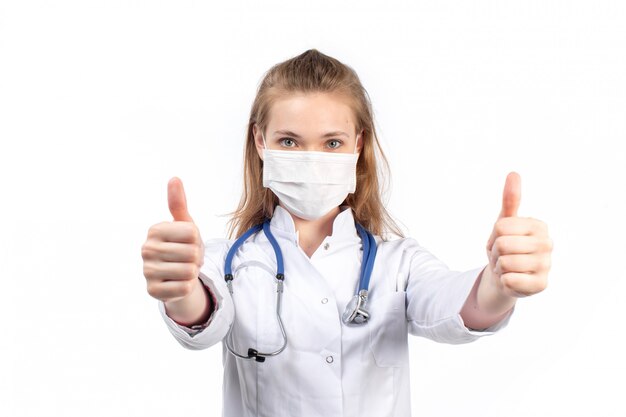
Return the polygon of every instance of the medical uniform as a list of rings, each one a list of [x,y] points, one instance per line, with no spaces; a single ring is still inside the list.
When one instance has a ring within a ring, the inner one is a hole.
[[[294,222],[288,211],[277,205],[269,225],[283,252],[285,275],[281,314],[288,340],[286,350],[262,363],[236,358],[222,344],[224,369],[223,400],[225,417],[291,417],[295,416],[316,417],[402,417],[411,415],[410,404],[408,333],[440,342],[455,344],[466,343],[491,334],[507,325],[513,310],[500,322],[484,331],[474,331],[466,328],[459,313],[483,266],[464,272],[453,271],[411,238],[383,241],[376,235],[377,252],[369,286],[368,310],[371,316],[365,324],[347,325],[340,320],[345,307],[355,294],[361,265],[362,247],[351,208],[345,205],[333,221],[332,236],[327,236],[310,259],[299,246]],[[262,231],[248,239],[238,250],[233,260],[233,296],[229,294],[224,279],[225,257],[234,240],[210,239],[205,242],[205,257],[200,278],[216,297],[218,304],[207,328],[196,332],[178,324],[166,315],[163,301],[159,301],[159,310],[169,330],[181,345],[192,350],[205,349],[223,340],[234,321],[232,340],[235,350],[245,355],[250,347],[263,352],[272,352],[282,345],[283,339],[276,317],[276,263],[274,251]]]

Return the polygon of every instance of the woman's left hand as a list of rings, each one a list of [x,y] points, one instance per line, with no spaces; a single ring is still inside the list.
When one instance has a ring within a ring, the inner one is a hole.
[[[549,236],[547,225],[543,221],[528,217],[518,217],[517,212],[521,197],[521,177],[515,172],[510,172],[507,177],[504,189],[502,207],[499,217],[495,223],[486,247],[489,264],[485,271],[502,296],[523,297],[535,294],[544,290],[547,285],[547,278],[551,265],[552,240]]]

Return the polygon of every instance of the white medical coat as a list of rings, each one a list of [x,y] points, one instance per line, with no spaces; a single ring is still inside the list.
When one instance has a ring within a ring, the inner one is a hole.
[[[298,245],[298,234],[289,211],[277,205],[270,226],[282,250],[285,270],[284,289],[281,314],[288,340],[286,350],[262,363],[233,357],[222,342],[224,371],[223,392],[223,417],[291,417],[295,416],[316,417],[403,417],[411,415],[410,403],[408,334],[426,337],[438,342],[457,344],[470,342],[507,326],[512,311],[499,323],[483,331],[470,330],[465,326],[459,313],[483,266],[464,272],[453,271],[411,238],[383,241],[376,235],[377,253],[369,286],[368,309],[372,317],[364,324],[347,326],[340,320],[345,307],[355,293],[360,273],[362,250],[361,240],[355,228],[352,210],[343,205],[333,224],[332,236],[327,236],[310,259]],[[169,330],[181,345],[192,350],[204,349],[222,341],[233,323],[233,343],[236,351],[245,355],[251,346],[261,352],[272,352],[282,346],[282,336],[276,318],[276,264],[274,252],[264,233],[260,232],[248,238],[233,257],[234,292],[231,298],[224,280],[225,255],[235,239],[210,239],[205,242],[205,258],[199,279],[216,295],[218,305],[207,328],[199,332],[178,324],[166,315],[163,302],[158,302],[159,310]]]

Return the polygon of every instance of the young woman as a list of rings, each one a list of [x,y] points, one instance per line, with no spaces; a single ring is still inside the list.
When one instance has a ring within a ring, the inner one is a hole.
[[[370,101],[354,70],[314,49],[272,67],[261,83],[251,111],[245,146],[244,194],[230,222],[230,239],[216,238],[203,241],[187,209],[182,183],[175,177],[168,184],[169,207],[174,221],[152,225],[142,251],[148,293],[159,301],[158,308],[172,335],[186,348],[197,350],[222,342],[224,355],[223,416],[256,416],[410,416],[408,333],[451,344],[470,342],[503,328],[510,318],[517,298],[542,291],[546,286],[552,246],[545,223],[533,218],[516,217],[520,198],[520,177],[512,171],[505,182],[502,207],[486,247],[488,264],[465,272],[452,271],[413,239],[404,237],[383,206],[378,175],[386,175],[387,162],[376,137]]]

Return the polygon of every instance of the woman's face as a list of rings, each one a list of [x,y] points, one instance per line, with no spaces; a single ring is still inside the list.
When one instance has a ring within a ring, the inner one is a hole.
[[[278,150],[319,151],[342,153],[353,153],[355,149],[356,135],[353,113],[346,99],[341,95],[329,93],[301,93],[289,95],[276,101],[270,110],[269,120],[265,134],[267,149]],[[260,129],[255,125],[253,129],[258,155],[263,159],[264,144]],[[355,153],[359,153],[362,147],[362,139],[361,134]]]

